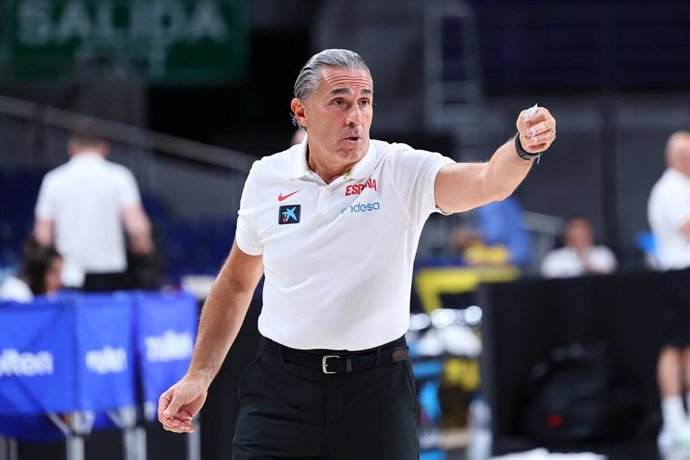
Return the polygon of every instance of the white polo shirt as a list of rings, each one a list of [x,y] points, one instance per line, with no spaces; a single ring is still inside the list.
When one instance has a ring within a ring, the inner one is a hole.
[[[573,248],[567,247],[556,249],[550,252],[545,256],[541,266],[541,271],[543,276],[549,278],[556,278],[577,277],[586,275],[588,268],[596,271],[602,274],[607,274],[611,273],[616,269],[617,263],[614,253],[608,248],[604,246],[591,246],[584,255],[578,254]]]
[[[690,219],[690,179],[675,169],[668,168],[653,187],[648,204],[648,218],[655,238],[659,263],[661,268],[665,270],[672,269],[682,269],[690,266],[690,239],[680,232],[680,227]]]
[[[55,245],[64,260],[62,275],[63,283],[71,287],[81,287],[85,273],[125,272],[127,266],[124,233],[121,217],[121,209],[140,204],[140,196],[136,182],[131,172],[123,166],[107,161],[98,154],[81,153],[72,157],[68,162],[49,172],[44,178],[40,189],[35,212],[37,218],[54,221]]]
[[[305,349],[361,350],[381,345],[402,336],[408,328],[410,295],[413,263],[423,225],[431,213],[438,210],[435,205],[434,182],[439,169],[454,161],[437,153],[415,150],[406,145],[371,140],[368,152],[350,171],[328,185],[306,165],[306,139],[300,144],[254,163],[245,185],[237,224],[236,241],[242,251],[251,255],[263,255],[265,278],[262,313],[259,318],[259,330],[265,336],[288,347]]]

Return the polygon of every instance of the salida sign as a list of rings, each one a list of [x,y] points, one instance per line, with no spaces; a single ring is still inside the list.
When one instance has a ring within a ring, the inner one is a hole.
[[[13,0],[8,7],[4,27],[11,77],[22,79],[56,77],[69,72],[77,61],[84,60],[110,62],[114,59],[126,59],[143,72],[152,82],[179,83],[226,82],[237,77],[243,70],[245,63],[247,35],[243,1],[237,0]]]

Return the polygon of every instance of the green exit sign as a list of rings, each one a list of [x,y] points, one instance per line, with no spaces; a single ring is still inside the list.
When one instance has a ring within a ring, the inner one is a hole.
[[[108,71],[123,65],[136,69],[153,84],[183,84],[228,83],[240,77],[245,70],[248,50],[246,9],[243,0],[10,0],[5,9],[3,28],[3,40],[8,64],[5,76],[15,81],[55,78],[70,74],[80,64],[99,66]]]

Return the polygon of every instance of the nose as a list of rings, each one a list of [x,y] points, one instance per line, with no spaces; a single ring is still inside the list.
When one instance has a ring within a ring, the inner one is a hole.
[[[358,104],[354,104],[352,108],[348,111],[346,119],[346,124],[351,127],[354,127],[362,124],[362,117],[363,119],[362,111]]]

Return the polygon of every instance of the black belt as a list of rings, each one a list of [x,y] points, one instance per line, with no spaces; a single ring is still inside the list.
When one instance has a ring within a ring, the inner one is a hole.
[[[265,337],[262,337],[262,345],[268,351],[287,362],[319,370],[326,374],[341,374],[373,368],[382,365],[394,363],[409,359],[409,350],[403,337],[376,348],[360,351],[300,350],[287,347]]]

